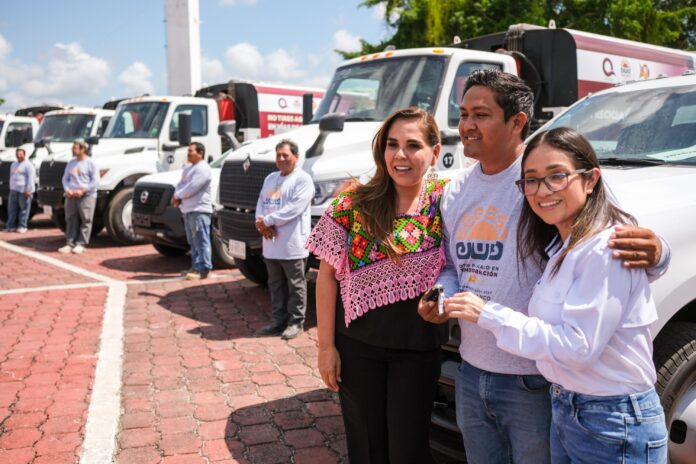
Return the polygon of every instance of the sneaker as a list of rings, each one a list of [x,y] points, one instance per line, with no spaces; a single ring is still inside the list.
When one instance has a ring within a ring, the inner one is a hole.
[[[191,268],[181,271],[180,275],[183,276],[185,276],[190,273],[194,272],[196,271],[192,268]]]
[[[188,280],[202,280],[207,278],[208,276],[208,272],[200,272],[193,270],[192,270],[185,275],[185,279]]]
[[[81,254],[85,251],[85,247],[83,245],[79,244],[72,249],[72,253],[75,254]]]
[[[268,336],[279,335],[283,333],[286,328],[285,324],[280,324],[273,322],[265,326],[255,332],[255,335],[260,336]]]
[[[66,254],[70,253],[73,249],[73,246],[69,244],[66,245],[58,249],[58,252],[65,254]]]
[[[283,332],[281,336],[282,340],[289,340],[297,337],[303,332],[303,328],[301,324],[293,324],[288,326]]]
[[[19,228],[17,228],[16,231],[17,233],[22,234],[26,233],[28,230],[27,228],[21,227]]]

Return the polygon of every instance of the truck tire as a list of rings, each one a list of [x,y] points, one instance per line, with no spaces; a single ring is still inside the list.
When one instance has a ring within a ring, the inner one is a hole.
[[[105,221],[108,234],[117,242],[123,245],[133,245],[145,243],[145,239],[134,232],[132,225],[131,219],[133,188],[129,187],[119,191],[112,199],[105,214]]]
[[[687,406],[693,409],[693,404],[696,400],[696,323],[682,322],[671,322],[664,327],[654,342],[654,360],[657,371],[657,378],[656,389],[660,397],[665,413],[670,440],[670,463],[677,464],[692,462],[693,446],[696,442],[696,418],[693,413],[688,417]]]
[[[211,233],[212,259],[213,267],[217,269],[226,269],[235,267],[235,260],[228,252],[227,248],[221,238],[217,237],[215,233]],[[265,263],[264,265],[264,271],[265,269]]]
[[[66,223],[65,219],[64,210],[60,210],[59,212],[52,212],[51,219],[54,224],[61,232],[65,232],[66,228]],[[96,214],[93,220],[93,224],[90,236],[91,239],[95,238],[104,228],[104,225],[98,220],[96,220]]]
[[[258,285],[266,287],[267,286],[268,276],[265,264],[261,255],[251,255],[247,255],[247,259],[241,260],[242,259],[233,258],[236,266],[245,278]]]
[[[181,248],[165,245],[157,243],[152,243],[153,247],[157,250],[157,252],[165,256],[172,257],[182,256],[186,254],[188,250]]]

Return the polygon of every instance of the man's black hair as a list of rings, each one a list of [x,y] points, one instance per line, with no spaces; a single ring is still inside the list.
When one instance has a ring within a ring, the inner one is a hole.
[[[527,121],[521,135],[524,140],[527,137],[534,112],[534,94],[528,85],[518,77],[512,74],[503,72],[496,69],[481,69],[475,71],[470,75],[465,84],[463,95],[473,86],[480,86],[488,88],[494,93],[496,102],[504,110],[504,120],[507,121],[513,116],[518,113],[523,112],[527,115]]]

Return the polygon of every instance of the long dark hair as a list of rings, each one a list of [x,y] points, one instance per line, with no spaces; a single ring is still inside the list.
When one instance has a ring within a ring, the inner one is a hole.
[[[353,199],[354,204],[360,209],[363,223],[368,233],[376,240],[380,241],[392,261],[397,262],[401,253],[394,242],[393,231],[393,222],[396,217],[397,204],[396,189],[387,169],[385,153],[389,131],[396,121],[404,119],[417,121],[421,127],[425,136],[425,142],[432,147],[440,143],[440,135],[438,127],[432,115],[425,110],[415,107],[410,107],[398,110],[386,118],[373,139],[372,148],[376,171],[374,175],[366,184],[358,185],[354,188]]]
[[[635,218],[619,208],[611,201],[601,175],[572,226],[569,244],[559,257],[552,271],[552,275],[557,272],[568,253],[578,244],[612,224],[625,223],[637,224]],[[588,177],[593,169],[600,167],[596,154],[588,140],[580,133],[570,128],[560,127],[536,135],[528,144],[523,154],[521,174],[524,178],[524,163],[531,153],[542,144],[563,151],[572,161],[576,169],[588,169],[587,173],[580,174]],[[527,200],[523,204],[517,231],[518,249],[518,259],[524,264],[528,258],[534,259],[541,268],[548,259],[547,248],[554,240],[559,240],[558,232],[555,226],[547,224],[532,211]]]

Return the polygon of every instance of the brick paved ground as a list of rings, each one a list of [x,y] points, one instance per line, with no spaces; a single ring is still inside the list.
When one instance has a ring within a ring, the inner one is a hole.
[[[125,316],[125,341],[123,407],[119,437],[118,463],[159,462],[160,457],[176,457],[176,462],[323,463],[344,462],[345,448],[340,410],[336,396],[324,389],[316,368],[316,332],[313,321],[309,321],[309,330],[295,340],[286,342],[277,338],[251,338],[253,331],[268,321],[269,300],[266,292],[237,276],[222,282],[194,284],[180,282],[163,285],[130,286]]]
[[[92,288],[40,293],[36,292],[2,296],[0,300],[0,463],[24,464],[29,462],[58,464],[75,462],[84,437],[84,427],[96,361],[96,355],[106,292],[105,286]]]
[[[150,245],[123,247],[115,245],[104,232],[96,238],[85,255],[61,255],[55,250],[63,244],[62,234],[40,215],[26,235],[0,233],[1,240],[118,281],[129,282],[124,312],[124,341],[120,420],[115,442],[115,458],[117,463],[312,463],[347,463],[343,425],[336,396],[324,388],[316,369],[316,334],[314,305],[310,298],[306,333],[292,341],[252,337],[253,332],[269,320],[269,298],[266,290],[248,283],[236,270],[216,271],[214,277],[200,282],[186,282],[176,276],[189,265],[189,257],[170,258],[159,255]],[[0,463],[75,463],[79,459],[94,375],[107,287],[30,291],[36,287],[96,282],[78,274],[0,248],[0,290],[25,289],[23,293],[0,295]]]

